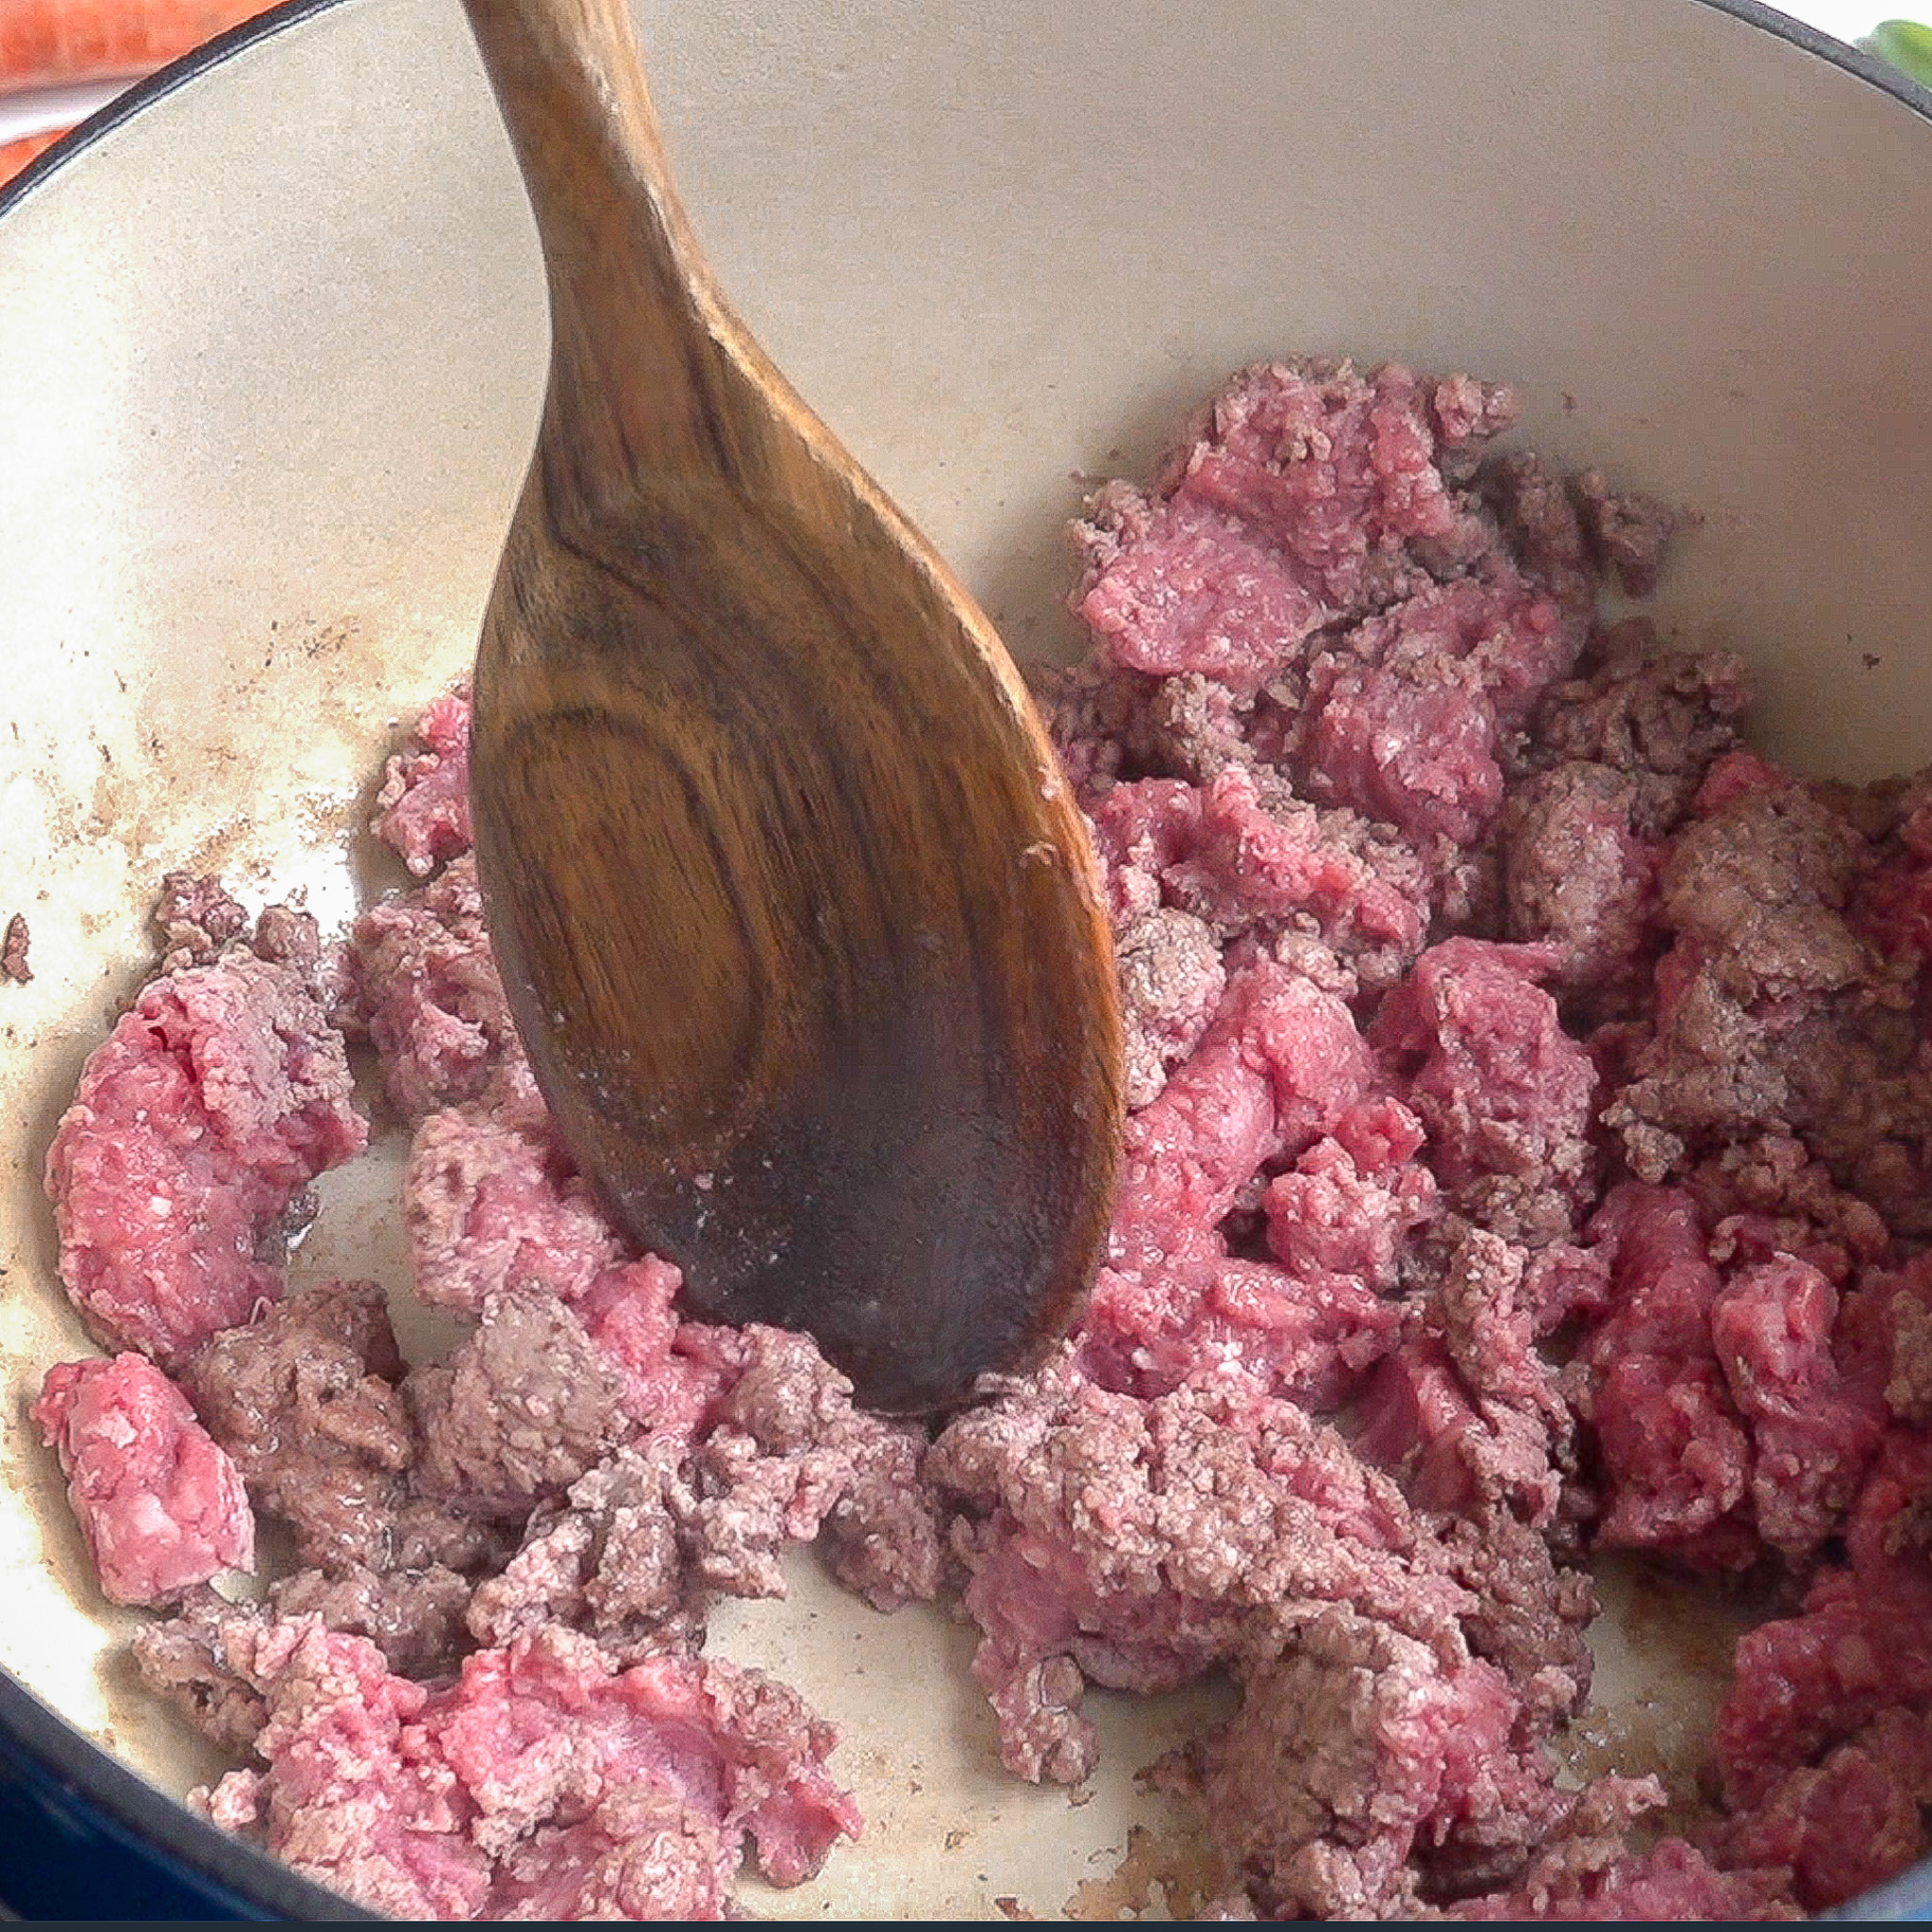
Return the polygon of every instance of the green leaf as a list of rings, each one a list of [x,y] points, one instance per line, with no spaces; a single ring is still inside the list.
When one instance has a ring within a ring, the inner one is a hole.
[[[1923,84],[1932,86],[1932,26],[1903,20],[1890,20],[1878,25],[1860,44]]]

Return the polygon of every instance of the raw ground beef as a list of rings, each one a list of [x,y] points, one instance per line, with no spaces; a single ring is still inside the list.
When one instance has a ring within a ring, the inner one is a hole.
[[[197,1803],[316,1876],[400,1916],[721,1916],[741,1859],[794,1884],[860,1823],[825,1767],[834,1733],[780,1685],[699,1656],[714,1598],[782,1594],[784,1551],[815,1539],[837,1575],[882,1610],[942,1595],[979,1629],[974,1666],[1015,1774],[1077,1784],[1096,1761],[1084,1687],[1157,1692],[1222,1672],[1240,1707],[1151,1771],[1198,1808],[1221,1871],[1208,1916],[1784,1918],[1845,1900],[1920,1857],[1932,1785],[1932,774],[1866,788],[1800,783],[1741,747],[1746,684],[1734,658],[1664,649],[1645,616],[1598,617],[1599,588],[1650,593],[1672,521],[1656,504],[1488,446],[1515,418],[1507,388],[1309,360],[1245,370],[1187,423],[1148,482],[1107,485],[1074,531],[1091,661],[1039,677],[1042,707],[1092,834],[1117,937],[1129,1106],[1123,1182],[1093,1295],[1059,1351],[934,1429],[867,1416],[806,1337],[684,1320],[676,1268],[624,1247],[558,1143],[509,1024],[469,850],[466,694],[434,703],[386,771],[373,825],[411,874],[333,946],[288,908],[250,920],[216,881],[170,874],[158,912],[164,968],[90,1063],[49,1160],[66,1284],[115,1360],[55,1368],[36,1414],[59,1453],[109,1594],[174,1608],[134,1640],[142,1677],[242,1764]],[[1715,1735],[1702,1826],[1652,1777],[1563,1778],[1553,1748],[1590,1703],[1597,1550],[1757,1580],[1779,1610],[1742,1639]],[[443,1360],[405,1367],[376,1283],[330,1281],[284,1296],[279,1259],[313,1174],[362,1146],[344,1041],[367,1042],[386,1114],[412,1138],[403,1204],[415,1294],[466,1324]],[[249,1557],[250,1510],[285,1530],[296,1567],[234,1604],[206,1579]]]
[[[54,1366],[30,1416],[58,1453],[72,1502],[104,1593],[117,1603],[153,1605],[171,1601],[223,1571],[255,1566],[255,1525],[245,1490],[234,1463],[197,1421],[186,1396],[142,1355],[127,1354]]]

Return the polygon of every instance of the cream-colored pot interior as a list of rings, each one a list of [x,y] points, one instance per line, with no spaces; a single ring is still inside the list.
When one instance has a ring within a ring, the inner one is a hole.
[[[652,0],[639,13],[687,201],[726,285],[778,362],[958,565],[1022,655],[1065,648],[1059,527],[1091,479],[1144,464],[1168,421],[1239,364],[1275,353],[1337,350],[1518,379],[1527,403],[1521,441],[1696,509],[1659,601],[1672,634],[1741,649],[1758,670],[1762,741],[1808,768],[1869,776],[1932,757],[1932,122],[1871,81],[1699,0],[983,0],[970,8],[873,0]],[[533,228],[456,0],[344,0],[314,7],[169,89],[13,195],[0,219],[0,912],[28,916],[33,980],[0,984],[0,1663],[133,1764],[177,1790],[216,1768],[137,1690],[25,1408],[47,1364],[89,1346],[58,1289],[41,1161],[81,1060],[142,975],[155,882],[171,866],[214,869],[255,901],[300,887],[327,924],[375,876],[354,838],[395,724],[464,666],[535,423],[545,338]],[[1129,1903],[1137,1872],[1174,1863],[1173,1824],[1128,1779],[1188,1719],[1186,1703],[1135,1709],[1103,1698],[1109,1772],[1091,1802],[1004,1778],[958,1630],[935,1614],[883,1620],[819,1585],[807,1559],[792,1601],[721,1615],[718,1647],[777,1667],[848,1732],[835,1762],[874,1823],[816,1885],[758,1910],[969,1914]],[[1653,1663],[1608,1676],[1621,1705],[1596,1727],[1643,1769],[1687,1727],[1694,1695]],[[402,1274],[400,1245],[373,1196],[334,1200],[298,1269]],[[1676,1654],[1714,1688],[1723,1652],[1685,1641]],[[1133,1817],[1153,1833],[1116,1882]]]

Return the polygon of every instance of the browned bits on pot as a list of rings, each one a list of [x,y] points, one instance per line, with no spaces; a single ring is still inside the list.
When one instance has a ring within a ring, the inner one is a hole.
[[[33,976],[28,964],[29,930],[25,914],[15,913],[8,922],[3,941],[0,941],[0,971],[16,983],[27,983]]]

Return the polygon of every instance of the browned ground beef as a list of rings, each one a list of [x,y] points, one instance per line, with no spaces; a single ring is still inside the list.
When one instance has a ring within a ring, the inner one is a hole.
[[[1096,1760],[1086,1685],[1152,1692],[1225,1672],[1241,1707],[1153,1774],[1195,1802],[1224,1871],[1213,1916],[1765,1917],[1835,1904],[1918,1857],[1932,1776],[1932,1053],[1922,1025],[1932,941],[1932,774],[1869,788],[1802,784],[1743,750],[1740,665],[1661,648],[1646,618],[1599,619],[1599,586],[1647,595],[1673,521],[1652,503],[1487,446],[1514,421],[1507,388],[1312,360],[1245,370],[1187,423],[1149,480],[1103,488],[1074,531],[1092,658],[1039,685],[1096,847],[1118,941],[1131,1115],[1109,1250],[1080,1324],[1036,1374],[995,1380],[938,1432],[867,1416],[805,1338],[683,1320],[674,1267],[625,1250],[558,1145],[508,1023],[468,847],[466,699],[441,699],[386,774],[376,822],[417,882],[369,909],[337,948],[280,908],[250,925],[218,883],[171,874],[162,900],[165,971],[101,1058],[56,1150],[69,1281],[107,1334],[152,1339],[259,1512],[290,1526],[301,1570],[238,1607],[179,1564],[178,1610],[136,1640],[142,1674],[246,1763],[201,1802],[306,1869],[404,1915],[715,1915],[744,1847],[780,1883],[805,1876],[858,1821],[824,1769],[831,1734],[779,1685],[697,1657],[713,1598],[782,1592],[782,1552],[817,1538],[839,1576],[882,1609],[943,1594],[980,1630],[974,1666],[1015,1774],[1077,1783]],[[1781,1578],[1785,1609],[1744,1639],[1711,1751],[1721,1807],[1695,1843],[1647,1830],[1655,1779],[1559,1780],[1551,1744],[1590,1698],[1591,1554],[1613,1548],[1693,1570]],[[311,1174],[356,1150],[337,1027],[375,1047],[388,1108],[414,1135],[405,1200],[417,1292],[471,1324],[447,1359],[405,1372],[374,1285],[336,1282],[281,1300],[276,1244]],[[175,1157],[133,1115],[146,1092],[173,1093],[227,1136],[192,1177],[245,1247],[206,1294],[175,1248],[158,1323],[101,1259],[116,1204],[72,1189],[105,1133],[145,1177]]]

